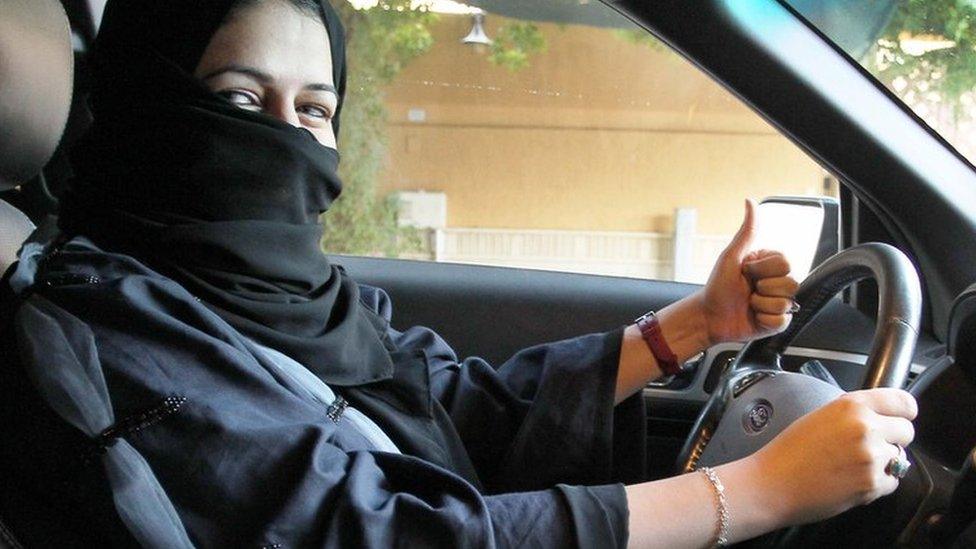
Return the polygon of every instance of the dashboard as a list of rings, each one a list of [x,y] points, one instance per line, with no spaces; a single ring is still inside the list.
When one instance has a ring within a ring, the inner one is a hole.
[[[644,392],[646,398],[653,400],[672,400],[676,399],[703,404],[714,390],[722,373],[735,357],[743,345],[739,343],[729,343],[713,346],[701,355],[694,357],[686,367],[689,372],[686,376],[666,379],[649,383]],[[794,346],[790,346],[782,358],[782,365],[785,370],[798,371],[805,364],[811,361],[817,361],[826,368],[842,389],[849,391],[859,389],[868,355],[864,354]],[[908,382],[908,386],[926,369],[926,365],[919,363],[912,363]]]

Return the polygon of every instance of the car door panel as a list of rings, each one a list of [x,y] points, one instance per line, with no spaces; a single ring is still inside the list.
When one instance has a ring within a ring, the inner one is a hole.
[[[698,285],[495,267],[341,256],[337,260],[358,282],[381,288],[389,294],[394,304],[393,326],[400,329],[421,325],[433,328],[451,344],[460,355],[478,355],[497,366],[520,350],[533,345],[624,326],[649,309],[659,309],[695,291]]]
[[[382,288],[390,295],[394,305],[393,326],[401,330],[418,324],[435,329],[463,356],[478,355],[497,366],[518,351],[529,346],[623,326],[648,309],[659,309],[700,289],[698,285],[659,281],[494,267],[344,256],[332,258],[360,283]],[[737,351],[738,344],[724,344],[709,350],[689,378],[645,389],[648,414],[648,469],[653,478],[666,477],[707,395],[708,383]],[[791,351],[791,362],[817,358],[843,383],[860,379],[863,361],[875,329],[870,319],[839,300],[833,300],[799,337]]]
[[[480,356],[498,365],[521,349],[537,344],[622,327],[647,310],[658,310],[698,290],[700,285],[672,282],[495,267],[342,256],[332,256],[358,282],[381,288],[390,295],[394,305],[393,326],[402,329],[416,325],[428,326],[440,333],[460,354]],[[870,319],[836,299],[798,337],[795,345],[855,353],[865,352],[873,336],[874,324]]]

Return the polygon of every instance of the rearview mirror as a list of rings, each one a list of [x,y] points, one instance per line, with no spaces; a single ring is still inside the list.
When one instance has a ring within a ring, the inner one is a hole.
[[[758,232],[754,248],[777,250],[783,252],[792,265],[792,276],[798,280],[804,279],[811,270],[825,260],[840,251],[840,209],[837,199],[830,197],[784,196],[766,198],[760,203],[757,213]]]

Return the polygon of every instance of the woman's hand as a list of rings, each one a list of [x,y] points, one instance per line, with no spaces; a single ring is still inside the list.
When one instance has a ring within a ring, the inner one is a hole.
[[[781,253],[763,250],[750,251],[756,231],[755,203],[750,200],[746,202],[745,218],[739,231],[721,255],[703,289],[659,311],[657,315],[664,338],[680,363],[714,344],[730,341],[742,341],[770,335],[786,328],[792,317],[793,298],[799,284],[789,276],[790,265]],[[662,373],[656,361],[650,354],[637,327],[632,325],[626,329],[622,343],[615,396],[617,404],[644,387],[649,380],[658,378]]]
[[[887,462],[899,455],[898,445],[904,448],[910,444],[915,436],[911,421],[917,416],[917,403],[910,394],[902,390],[885,388],[848,393],[829,404],[799,419],[748,460],[753,460],[765,478],[772,498],[767,504],[779,506],[784,512],[785,525],[812,522],[833,516],[855,506],[869,503],[894,491],[898,485],[897,479],[885,473]]]
[[[892,492],[898,487],[898,480],[884,473],[888,461],[900,454],[895,445],[907,446],[915,436],[911,420],[917,415],[917,405],[912,395],[897,389],[876,389],[846,394],[833,402],[800,418],[759,451],[745,458],[714,468],[723,484],[731,517],[730,542],[735,543],[785,527],[824,519]],[[718,521],[715,490],[701,472],[696,472],[626,488],[630,513],[630,547],[701,547],[714,543]]]
[[[798,283],[789,276],[790,264],[781,253],[767,250],[749,251],[756,234],[755,203],[751,200],[746,200],[744,221],[737,234],[719,258],[704,289],[692,298],[698,301],[707,332],[707,340],[710,345],[730,341],[744,341],[766,336],[782,331],[789,325],[792,317],[791,310]]]

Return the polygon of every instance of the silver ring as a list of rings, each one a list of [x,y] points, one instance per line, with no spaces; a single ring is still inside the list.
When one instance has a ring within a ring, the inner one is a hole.
[[[793,300],[790,308],[787,312],[791,314],[795,314],[797,313],[801,310],[801,306],[797,301]]]
[[[911,463],[908,459],[905,450],[900,445],[895,445],[899,452],[898,456],[889,460],[885,468],[885,473],[897,479],[901,479],[906,476],[911,466]]]

